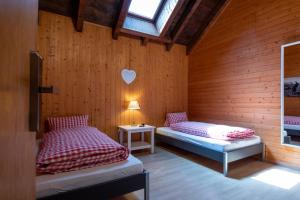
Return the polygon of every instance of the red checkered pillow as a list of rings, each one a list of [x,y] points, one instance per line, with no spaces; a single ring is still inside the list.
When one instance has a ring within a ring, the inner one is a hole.
[[[58,117],[52,117],[48,118],[48,123],[50,131],[51,130],[57,130],[67,128],[71,128],[88,126],[88,115],[80,115],[76,116]]]
[[[167,113],[166,120],[164,126],[168,127],[172,124],[178,123],[181,122],[188,121],[187,115],[186,112],[180,112],[178,113]]]

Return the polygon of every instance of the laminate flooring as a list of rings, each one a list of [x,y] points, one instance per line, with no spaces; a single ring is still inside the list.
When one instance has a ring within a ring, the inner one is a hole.
[[[229,169],[229,177],[224,177],[222,173],[222,165],[216,162],[170,146],[156,146],[154,155],[147,152],[134,153],[134,155],[143,161],[145,169],[150,172],[150,199],[153,200],[300,200],[300,171],[295,170],[285,167],[271,164],[266,162],[262,162],[254,158],[250,158],[230,164]],[[115,198],[115,200],[143,200],[143,191],[141,190],[121,197]]]

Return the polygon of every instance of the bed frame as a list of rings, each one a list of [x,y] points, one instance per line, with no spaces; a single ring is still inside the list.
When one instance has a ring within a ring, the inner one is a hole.
[[[284,129],[287,133],[288,136],[298,136],[299,138],[300,134],[300,130],[290,129]]]
[[[221,152],[210,149],[209,149],[198,144],[188,142],[179,140],[174,138],[158,134],[155,134],[156,141],[159,142],[167,143],[168,144],[182,149],[196,154],[201,156],[206,157],[219,162],[223,164],[223,172],[224,176],[228,176],[228,164],[235,161],[252,156],[257,155],[261,155],[261,159],[264,160],[264,144],[262,143],[242,148],[237,149],[230,151],[225,152]]]
[[[142,189],[144,189],[144,200],[149,200],[149,174],[145,169],[142,173],[110,181],[103,183],[98,184],[89,186],[66,192],[64,192],[54,195],[41,198],[38,198],[38,200],[93,200],[108,199],[126,194],[132,192]]]

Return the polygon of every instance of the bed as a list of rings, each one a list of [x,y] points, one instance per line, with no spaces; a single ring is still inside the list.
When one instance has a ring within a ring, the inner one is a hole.
[[[142,162],[130,154],[127,160],[117,163],[74,171],[62,173],[41,175],[36,177],[36,193],[37,199],[44,200],[67,199],[65,200],[87,199],[91,200],[106,199],[121,195],[138,190],[144,189],[144,199],[149,199],[149,174],[143,168]]]
[[[38,144],[36,167],[38,176],[36,178],[36,195],[38,199],[45,200],[53,200],[58,199],[69,200],[90,199],[88,200],[108,199],[141,189],[144,189],[144,199],[149,200],[149,173],[143,169],[142,162],[130,154],[127,148],[121,145],[94,127],[88,126],[87,122],[88,116],[74,116],[61,118],[48,119],[50,131],[44,135],[41,144]]]
[[[264,159],[264,146],[259,136],[254,136],[250,138],[238,140],[230,141],[221,140],[212,138],[201,137],[194,135],[187,134],[183,132],[173,130],[169,127],[161,127],[156,129],[156,141],[165,143],[191,152],[214,160],[223,163],[223,172],[224,176],[228,176],[228,163],[236,161],[248,157],[256,155],[260,155],[262,160]]]
[[[285,124],[284,126],[284,130],[286,131],[288,136],[300,136],[300,125],[295,125]]]
[[[284,116],[284,130],[287,132],[287,136],[300,136],[300,117],[294,116]]]

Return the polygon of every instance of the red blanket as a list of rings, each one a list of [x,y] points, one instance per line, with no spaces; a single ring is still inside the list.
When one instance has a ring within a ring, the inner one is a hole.
[[[204,137],[206,137],[223,140],[227,140],[231,141],[236,140],[249,138],[254,136],[254,130],[245,128],[214,124],[199,122],[185,121],[187,122],[183,122],[172,124],[171,124],[170,128],[176,131],[182,132],[188,134]]]
[[[54,173],[70,171],[86,168],[113,163],[126,160],[129,154],[127,148],[119,144],[97,129],[92,127],[80,127],[78,128],[69,128],[51,131],[52,132],[47,133],[43,139],[41,150],[38,155],[37,162],[37,173]]]
[[[300,117],[296,116],[284,116],[284,124],[293,125],[300,125]]]

